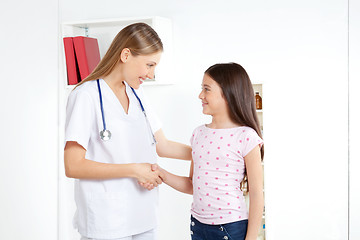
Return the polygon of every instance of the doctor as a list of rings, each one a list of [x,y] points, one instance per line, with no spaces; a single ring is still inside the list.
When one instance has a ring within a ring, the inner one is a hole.
[[[152,171],[151,166],[156,163],[157,154],[162,157],[182,159],[191,159],[191,150],[189,146],[167,140],[162,131],[160,122],[148,104],[140,85],[145,79],[154,77],[154,70],[159,63],[163,47],[162,43],[156,32],[149,25],[142,23],[136,23],[126,27],[118,33],[105,55],[94,71],[75,88],[69,96],[67,107],[64,160],[66,176],[75,179],[75,198],[77,209],[74,219],[74,224],[83,239],[144,240],[156,240],[158,190],[148,191],[162,183],[161,174],[158,170]]]

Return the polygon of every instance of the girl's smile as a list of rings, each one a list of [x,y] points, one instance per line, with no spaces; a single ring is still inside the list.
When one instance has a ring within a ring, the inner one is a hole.
[[[205,114],[214,116],[215,115],[223,114],[227,114],[227,111],[228,107],[226,102],[223,96],[222,90],[221,89],[217,82],[212,79],[211,77],[206,74],[205,74],[203,78],[202,86],[202,90],[198,97],[202,100],[203,113]]]

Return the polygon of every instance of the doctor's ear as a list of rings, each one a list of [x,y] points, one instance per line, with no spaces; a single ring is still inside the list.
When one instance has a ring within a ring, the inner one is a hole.
[[[130,49],[126,48],[124,48],[121,52],[120,58],[121,62],[125,63],[131,55],[131,53]]]

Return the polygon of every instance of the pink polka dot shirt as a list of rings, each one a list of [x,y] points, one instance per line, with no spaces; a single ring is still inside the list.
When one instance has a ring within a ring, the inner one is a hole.
[[[191,214],[199,221],[206,224],[224,224],[246,219],[248,218],[248,212],[243,194],[240,188],[240,183],[244,176],[245,166],[244,157],[257,145],[261,146],[264,142],[253,129],[249,127],[240,127],[225,129],[212,129],[203,125],[195,129],[191,138],[192,154],[194,163],[193,180],[193,201],[191,209]]]

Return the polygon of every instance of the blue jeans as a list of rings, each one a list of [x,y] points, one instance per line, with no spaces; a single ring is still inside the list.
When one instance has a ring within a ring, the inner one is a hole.
[[[248,220],[243,220],[230,223],[226,224],[216,225],[212,225],[204,224],[200,222],[191,216],[191,222],[190,226],[191,232],[191,239],[194,240],[244,240],[246,236],[247,230]]]

